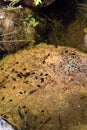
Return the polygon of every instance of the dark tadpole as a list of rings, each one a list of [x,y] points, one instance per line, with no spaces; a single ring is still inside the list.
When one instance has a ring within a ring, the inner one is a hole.
[[[22,94],[24,93],[20,91],[19,93]]]
[[[38,84],[37,87],[41,88],[42,86]]]
[[[4,95],[1,99],[1,101],[5,99],[5,97]]]
[[[44,83],[44,78],[40,78],[42,84],[43,81]]]
[[[45,64],[45,60],[44,61],[43,59],[42,64]]]
[[[27,70],[25,69],[27,68],[23,68],[23,71]]]
[[[3,88],[6,88],[6,86],[3,86]]]
[[[48,74],[45,74],[45,76],[48,76]]]
[[[21,107],[24,108],[26,108],[26,106]]]
[[[14,100],[10,99],[9,102],[12,102]]]
[[[26,72],[23,76],[26,78],[30,76],[30,72]]]
[[[13,86],[13,90],[17,87]]]
[[[14,63],[17,64],[19,64],[19,62]]]
[[[30,95],[36,92],[37,90],[36,88],[35,90],[31,90],[29,93],[29,95]]]
[[[22,73],[21,72],[17,74],[17,78],[18,77],[22,79]]]
[[[11,78],[15,81],[16,81],[16,78]]]

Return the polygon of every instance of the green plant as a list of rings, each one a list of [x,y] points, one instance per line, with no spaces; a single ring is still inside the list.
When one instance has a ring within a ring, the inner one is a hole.
[[[28,16],[23,19],[23,25],[25,26],[29,25],[30,26],[35,27],[39,24],[37,20],[36,20],[32,14],[29,14]]]
[[[11,2],[10,5],[13,6],[21,0],[8,0]],[[36,6],[42,3],[42,0],[34,0],[34,2],[35,6]]]
[[[31,13],[27,15],[22,19],[23,29],[23,33],[24,39],[28,40],[27,41],[32,41],[30,43],[28,42],[30,48],[31,47],[33,46],[35,41],[34,42],[35,38],[35,34],[36,32],[35,27],[40,23],[33,17],[35,16]]]
[[[35,6],[36,6],[42,3],[42,0],[34,0],[34,2]]]
[[[56,41],[55,46],[56,48],[60,43],[60,42],[64,34],[64,26],[61,20],[56,19],[58,18],[54,18],[52,19],[48,18],[48,23],[54,35],[55,41]]]
[[[10,5],[13,6],[21,0],[8,0],[10,1]]]

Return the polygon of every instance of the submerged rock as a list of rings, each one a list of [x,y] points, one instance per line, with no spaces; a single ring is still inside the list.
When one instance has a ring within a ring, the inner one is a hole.
[[[10,55],[4,58],[0,63],[0,115],[10,122],[12,125],[21,130],[27,129],[34,130],[50,130],[48,129],[55,130],[64,130],[68,129],[69,130],[77,128],[76,130],[82,130],[79,128],[82,128],[84,123],[84,127],[86,127],[87,121],[87,107],[86,103],[87,99],[87,55],[75,49],[66,47],[60,47],[56,48],[52,46],[45,45],[41,45],[32,49],[28,49],[20,51],[12,55]]]

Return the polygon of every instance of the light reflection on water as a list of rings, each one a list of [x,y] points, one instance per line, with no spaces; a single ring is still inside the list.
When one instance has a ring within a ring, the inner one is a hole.
[[[14,130],[11,125],[6,122],[5,120],[0,117],[0,130]]]

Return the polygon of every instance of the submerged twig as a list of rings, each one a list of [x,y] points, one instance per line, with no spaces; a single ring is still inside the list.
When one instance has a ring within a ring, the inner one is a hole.
[[[24,8],[20,5],[16,7],[10,6],[8,6],[2,9],[5,11],[8,11],[20,9]]]
[[[51,120],[51,117],[49,117],[41,123],[36,129],[36,130],[40,130],[40,128],[44,126],[46,124]]]
[[[77,5],[79,9],[86,10],[87,10],[87,4],[82,4],[78,3]]]
[[[0,41],[0,43],[8,43],[11,42],[9,43],[18,42],[36,42],[33,40],[11,40],[7,41],[3,40],[4,41]]]
[[[2,36],[6,36],[17,33],[17,31],[12,31],[12,32],[1,34],[0,33],[0,38]]]

